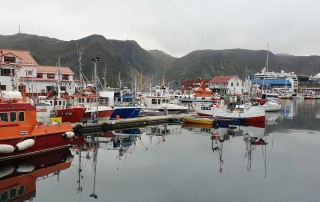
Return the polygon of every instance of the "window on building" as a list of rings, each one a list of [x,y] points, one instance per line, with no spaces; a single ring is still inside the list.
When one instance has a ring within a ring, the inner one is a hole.
[[[54,79],[55,78],[55,74],[47,74],[47,78],[50,79]]]
[[[69,75],[62,75],[62,80],[69,80]]]
[[[14,76],[14,70],[8,69],[1,69],[1,76],[11,76],[13,74]]]
[[[237,86],[239,86],[239,83],[237,83]]]
[[[0,85],[1,90],[6,90],[6,85]]]
[[[37,78],[43,78],[43,74],[41,73],[37,73]]]
[[[15,57],[13,57],[5,56],[4,58],[4,62],[11,63],[15,63]]]
[[[231,86],[233,86],[233,83],[231,83]]]

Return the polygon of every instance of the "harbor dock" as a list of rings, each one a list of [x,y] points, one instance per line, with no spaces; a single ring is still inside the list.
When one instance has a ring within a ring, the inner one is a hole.
[[[105,132],[114,130],[118,130],[123,129],[135,127],[141,127],[145,126],[150,125],[165,123],[177,122],[180,121],[183,114],[179,115],[175,114],[175,115],[152,116],[134,118],[126,119],[119,119],[104,121],[99,121],[83,123],[76,123],[72,124],[72,125],[75,135],[80,136],[87,133],[101,132]]]

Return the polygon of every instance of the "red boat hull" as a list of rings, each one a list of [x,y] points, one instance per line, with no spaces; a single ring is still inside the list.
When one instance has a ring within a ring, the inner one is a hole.
[[[81,122],[81,120],[86,110],[86,108],[80,107],[82,108],[78,107],[80,108],[71,108],[58,110],[54,111],[58,114],[55,116],[60,117],[62,117],[62,122],[76,123]]]
[[[107,110],[103,111],[100,111],[98,112],[99,118],[110,118],[110,117],[112,114],[114,110]],[[84,119],[88,119],[88,120],[92,118],[91,116],[92,116],[91,112],[85,112],[83,116]]]
[[[16,159],[26,157],[26,156],[38,154],[68,147],[72,146],[71,145],[71,140],[63,136],[62,133],[55,133],[53,134],[49,134],[41,136],[37,136],[37,137],[31,135],[23,139],[21,137],[13,139],[2,140],[1,139],[0,144],[5,144],[14,146],[16,145],[23,140],[31,139],[35,139],[35,144],[30,148],[20,151],[15,151],[11,153],[7,154],[0,154],[0,161],[12,159]]]

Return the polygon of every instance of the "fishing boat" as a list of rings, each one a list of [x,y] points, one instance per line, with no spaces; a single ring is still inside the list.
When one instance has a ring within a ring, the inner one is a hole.
[[[259,106],[262,108],[267,112],[273,112],[280,111],[280,110],[282,107],[283,106],[279,104],[274,100],[270,100],[268,101],[264,104]]]
[[[168,96],[154,95],[156,96],[148,95],[141,98],[142,109],[145,110],[157,110],[164,113],[169,112],[167,113],[172,114],[185,113],[188,109],[188,107],[186,106],[182,106],[176,103],[173,103],[173,98]]]
[[[36,197],[36,193],[37,181],[46,179],[50,176],[60,175],[60,171],[70,168],[73,158],[73,156],[68,148],[64,148],[64,149],[53,151],[46,153],[38,154],[22,158],[18,161],[14,161],[10,160],[1,162],[0,169],[0,201],[32,201]]]
[[[114,110],[109,104],[109,103],[108,99],[100,96],[100,95],[93,86],[88,85],[81,93],[75,93],[69,97],[73,100],[73,104],[76,105],[86,108],[86,110],[83,116],[81,121],[95,120],[99,117],[99,120],[109,120]]]
[[[193,107],[199,116],[215,117],[219,119],[223,119],[227,118],[228,119],[237,120],[242,124],[249,125],[257,123],[264,123],[265,121],[265,110],[259,106],[251,105],[253,104],[249,103],[239,105],[229,106],[225,104],[223,100],[218,100],[214,103],[209,104],[207,103],[199,103],[194,105]]]
[[[37,112],[36,107],[26,100],[19,91],[14,91],[9,97],[10,93],[1,92],[0,101],[0,127],[1,131],[0,138],[0,161],[28,156],[31,155],[50,151],[68,147],[71,145],[71,141],[74,136],[74,134],[71,123],[64,123],[47,125],[36,120],[36,114]]]
[[[99,92],[99,96],[100,95],[102,99],[107,99],[108,101],[109,106],[111,106],[114,110],[110,117],[110,119],[115,119],[119,118],[124,119],[131,118],[135,118],[139,116],[141,110],[141,106],[138,106],[138,104],[133,102],[132,97],[132,95],[125,94],[123,95],[121,90],[120,92],[119,97],[115,97],[115,93],[119,94],[117,92],[109,90],[104,90]],[[117,100],[117,102],[114,101]]]
[[[182,117],[183,124],[184,123],[198,124],[209,125],[213,125],[214,121],[213,118],[209,118],[195,117]]]
[[[38,97],[38,101],[36,104],[37,112],[37,120],[43,122],[45,118],[49,115],[47,114],[48,112],[51,118],[56,118],[60,117],[62,122],[66,122],[75,123],[81,122],[81,120],[86,110],[86,108],[78,105],[72,106],[69,100],[68,99],[53,97],[40,96]]]

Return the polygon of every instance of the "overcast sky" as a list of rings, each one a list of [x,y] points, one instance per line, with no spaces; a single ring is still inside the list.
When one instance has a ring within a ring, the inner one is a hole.
[[[208,49],[216,50],[238,48],[258,50],[266,50],[268,42],[272,53],[286,53],[296,55],[320,55],[320,1],[314,0],[179,0],[66,0],[10,0],[7,5],[3,5],[0,13],[1,21],[1,35],[8,35],[17,34],[20,23],[22,33],[32,34],[50,37],[68,41],[75,40],[94,34],[104,35],[107,39],[128,40],[135,40],[143,48],[147,50],[156,49],[161,50],[173,56],[181,57],[195,50]]]

